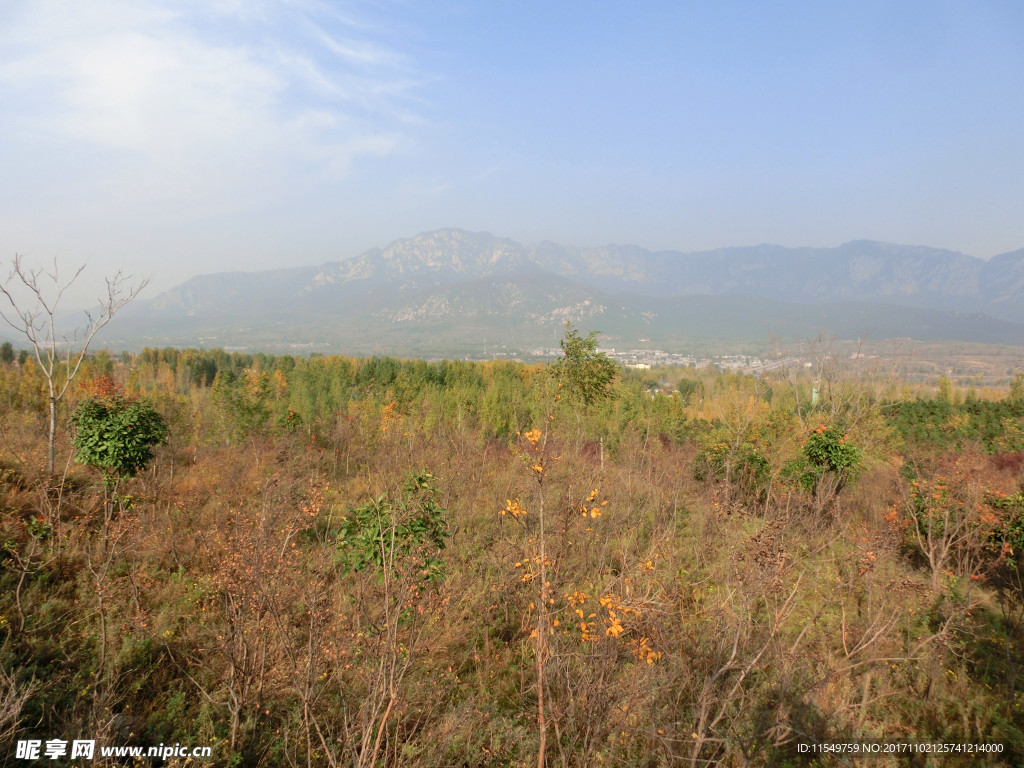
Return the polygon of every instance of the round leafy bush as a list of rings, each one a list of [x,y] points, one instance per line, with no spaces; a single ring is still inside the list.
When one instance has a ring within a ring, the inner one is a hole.
[[[118,478],[135,476],[153,459],[152,448],[167,441],[168,429],[161,415],[146,400],[123,397],[120,393],[107,396],[88,398],[77,406],[70,420],[74,428],[73,444],[75,461],[97,468],[108,482]]]

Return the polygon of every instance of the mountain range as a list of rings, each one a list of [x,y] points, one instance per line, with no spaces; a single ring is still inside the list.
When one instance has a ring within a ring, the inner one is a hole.
[[[549,242],[525,244],[483,233],[444,229],[397,241],[348,260],[279,270],[200,275],[153,299],[134,303],[125,310],[111,334],[130,344],[309,349],[364,354],[480,354],[482,339],[490,349],[551,345],[568,319],[584,329],[599,328],[610,345],[682,348],[701,342],[767,341],[769,331],[788,338],[827,332],[841,338],[906,338],[1024,344],[1024,249],[983,260],[953,251],[862,240],[831,248],[791,248],[763,245],[696,252],[650,251],[635,246],[571,247]]]

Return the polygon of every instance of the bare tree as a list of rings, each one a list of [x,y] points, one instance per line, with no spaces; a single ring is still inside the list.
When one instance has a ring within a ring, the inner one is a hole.
[[[79,266],[68,279],[62,279],[55,258],[51,269],[26,267],[22,256],[14,255],[10,272],[0,287],[9,307],[0,311],[0,319],[18,333],[24,336],[31,345],[37,362],[47,382],[49,407],[47,471],[53,475],[55,462],[56,408],[76,376],[96,333],[109,322],[117,311],[134,299],[149,281],[132,282],[132,276],[119,271],[111,278],[106,279],[106,296],[100,298],[98,309],[85,312],[86,325],[77,327],[68,334],[59,330],[57,312],[64,294],[81,274],[86,265]]]
[[[14,673],[0,666],[0,747],[10,742],[18,731],[23,707],[36,691],[37,686],[34,679],[26,684],[19,684]]]

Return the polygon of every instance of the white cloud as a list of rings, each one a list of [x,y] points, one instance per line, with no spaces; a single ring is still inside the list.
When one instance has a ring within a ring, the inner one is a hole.
[[[8,116],[0,125],[0,140],[11,171],[0,183],[0,199],[17,197],[27,215],[31,200],[63,199],[67,216],[124,215],[125,211],[145,212],[159,203],[165,214],[260,208],[284,185],[292,196],[345,177],[354,158],[392,154],[403,144],[415,82],[410,64],[367,21],[352,22],[330,6],[314,3],[239,1],[208,2],[97,0],[79,3],[35,0],[14,12],[0,13],[0,111]]]

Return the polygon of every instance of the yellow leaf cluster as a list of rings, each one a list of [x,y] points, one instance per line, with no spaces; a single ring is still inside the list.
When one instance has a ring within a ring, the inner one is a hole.
[[[288,386],[286,376],[279,370],[275,369],[273,376],[273,383],[275,398],[279,400],[283,398],[288,393]]]
[[[608,610],[610,617],[614,617],[616,610],[625,614],[632,614],[638,617],[640,612],[636,609],[629,606],[623,605],[615,595],[609,593],[599,598],[599,603],[601,607]]]
[[[393,401],[384,405],[381,410],[381,416],[379,428],[381,432],[386,432],[392,425],[396,423],[400,424],[402,417],[397,411],[397,403]]]
[[[572,593],[565,593],[565,598],[574,609],[579,607],[581,605],[588,599],[588,595],[580,591],[576,591]]]
[[[527,514],[527,510],[522,506],[518,498],[514,500],[506,499],[506,505],[504,509],[500,510],[500,515],[510,515],[516,519]]]
[[[599,505],[594,504],[599,494],[599,489],[594,488],[582,502],[579,507],[580,513],[582,517],[593,519],[599,517],[602,513],[602,508],[608,504],[608,500],[602,501]]]
[[[636,643],[632,653],[639,659],[646,662],[648,664],[652,664],[661,658],[662,654],[660,651],[656,651],[651,648],[648,637],[641,637]]]
[[[594,631],[595,622],[582,619],[577,625],[581,632],[581,638],[582,642],[595,642],[597,637]],[[582,611],[577,610],[577,614],[582,615]],[[591,617],[595,615],[592,613]]]

